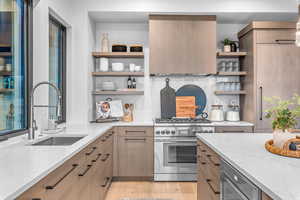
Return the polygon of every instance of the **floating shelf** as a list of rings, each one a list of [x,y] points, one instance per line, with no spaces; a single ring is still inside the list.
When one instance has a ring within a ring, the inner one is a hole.
[[[242,57],[247,55],[247,52],[217,52],[217,57],[228,58]]]
[[[15,90],[11,89],[2,88],[1,90],[0,88],[0,93],[9,93],[14,91]]]
[[[144,91],[138,90],[124,90],[108,91],[103,91],[99,90],[101,91],[93,91],[92,94],[95,95],[144,95]]]
[[[99,58],[103,57],[110,58],[144,58],[144,53],[142,52],[94,52],[92,53],[93,57]]]
[[[242,71],[240,72],[218,72],[218,75],[221,76],[243,76],[247,75],[247,72]]]
[[[142,77],[144,76],[144,72],[92,72],[92,76],[133,76],[138,77],[136,76]]]
[[[11,76],[12,74],[12,72],[10,71],[0,71],[0,76]]]
[[[215,91],[215,94],[218,95],[242,95],[246,94],[246,91],[242,91],[244,90],[240,91]]]

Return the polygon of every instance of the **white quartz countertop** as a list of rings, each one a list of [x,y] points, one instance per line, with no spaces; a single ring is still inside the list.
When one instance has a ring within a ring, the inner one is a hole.
[[[215,134],[197,134],[198,139],[205,143],[223,158],[238,170],[266,193],[275,200],[300,200],[300,159],[290,158],[280,156],[269,153],[264,146],[266,141],[272,138],[272,134],[246,134],[244,133],[240,134],[234,133],[230,134],[226,133],[226,134],[217,133]]]
[[[0,144],[0,200],[13,200],[21,194],[39,181],[65,162],[67,160],[87,146],[112,127],[109,124],[95,127],[92,126],[84,130],[70,131],[68,130],[63,133],[59,133],[62,135],[73,135],[75,136],[88,135],[71,146],[29,146],[25,135],[20,137],[11,139],[8,141]]]

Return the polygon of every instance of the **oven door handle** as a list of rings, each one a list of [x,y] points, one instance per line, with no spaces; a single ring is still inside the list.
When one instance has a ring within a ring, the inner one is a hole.
[[[243,200],[250,200],[247,196],[243,195],[245,194],[239,190],[237,186],[235,186],[235,184],[228,178],[227,177],[224,173],[224,171],[221,176],[222,183],[221,184],[223,185],[225,181],[227,183],[231,186],[231,188],[235,190],[235,192],[237,192],[242,199]],[[224,198],[223,194],[224,196],[223,186],[222,187],[222,194],[221,192],[222,196],[221,199],[225,199]]]

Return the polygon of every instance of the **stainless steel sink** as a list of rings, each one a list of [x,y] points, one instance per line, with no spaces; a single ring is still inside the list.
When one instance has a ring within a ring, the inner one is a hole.
[[[69,146],[75,143],[85,137],[83,136],[70,137],[66,136],[59,136],[55,137],[51,137],[35,143],[30,145],[35,146]]]

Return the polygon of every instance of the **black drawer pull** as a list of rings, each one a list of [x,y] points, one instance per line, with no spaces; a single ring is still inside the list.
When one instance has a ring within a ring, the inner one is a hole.
[[[210,188],[213,192],[215,195],[219,195],[221,193],[219,191],[215,191],[212,185],[211,184],[211,180],[210,179],[206,179],[206,181]]]
[[[99,158],[100,158],[102,154],[100,153],[99,153],[96,158],[97,159],[92,160],[93,163],[97,162]]]
[[[103,142],[104,142],[108,139],[105,137],[102,139],[100,140]]]
[[[146,131],[132,131],[126,130],[125,133],[142,133],[146,134]]]
[[[82,173],[81,173],[77,175],[82,177],[91,169],[92,165],[87,165],[87,166],[86,170]]]
[[[38,198],[34,198],[31,200],[43,200],[39,198]]]
[[[49,190],[56,189],[54,188],[60,184],[58,183],[60,183],[71,173],[75,170],[78,165],[79,164],[73,164],[71,169],[60,179],[53,185],[52,186],[48,186],[44,187],[47,189],[45,190]]]
[[[108,177],[106,177],[105,183],[100,186],[105,187],[106,187],[110,181],[110,178]]]
[[[97,148],[98,147],[93,147],[91,151],[85,154],[88,156],[92,154]]]
[[[146,141],[146,138],[140,138],[142,139],[138,138],[125,138],[126,141]]]
[[[101,159],[104,163],[110,156],[110,154],[106,154],[106,157],[102,159]]]
[[[215,163],[211,158],[212,156],[211,155],[207,155],[207,156],[212,163],[212,164],[216,166],[220,166],[220,164],[219,163]]]

